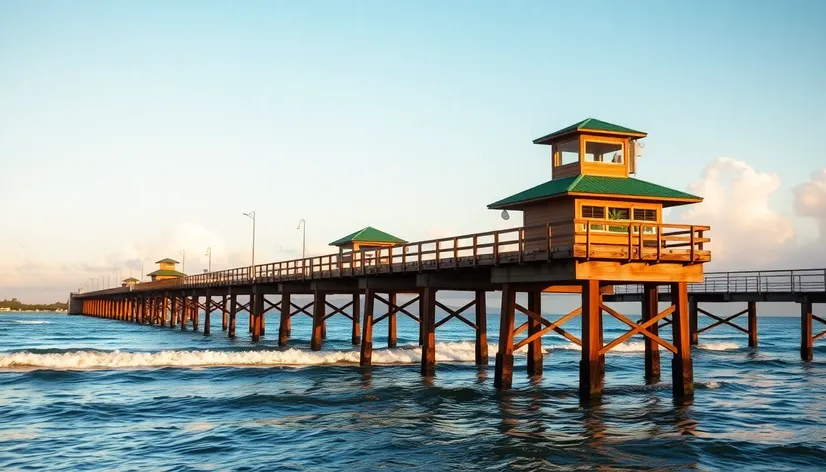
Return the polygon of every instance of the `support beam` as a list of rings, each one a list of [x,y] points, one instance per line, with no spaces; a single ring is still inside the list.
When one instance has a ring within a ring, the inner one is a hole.
[[[813,332],[812,328],[813,314],[813,310],[812,301],[806,300],[800,303],[801,307],[801,345],[800,352],[802,361],[809,361],[813,360]]]
[[[476,322],[477,328],[476,332],[475,359],[476,365],[488,365],[489,360],[488,355],[487,328],[486,297],[486,292],[481,290],[475,292],[476,301],[475,306]]]
[[[756,348],[758,345],[758,338],[757,315],[756,302],[750,301],[748,304],[748,330],[749,348]]]
[[[250,302],[250,307],[249,311],[250,315],[250,323],[252,327],[252,331],[251,338],[252,342],[257,342],[260,340],[261,332],[261,327],[263,323],[263,301],[264,293],[263,288],[259,285],[254,285]]]
[[[528,345],[527,371],[529,376],[541,376],[543,369],[543,355],[541,342],[542,340],[541,335],[537,335]],[[528,310],[541,317],[541,291],[533,291],[528,293]],[[542,326],[541,321],[532,317],[528,317],[528,336],[532,336],[540,333]]]
[[[208,287],[205,294],[205,309],[203,333],[204,336],[210,336],[211,332],[211,322],[212,300],[212,296]]]
[[[228,338],[233,339],[236,335],[236,321],[238,308],[237,295],[234,290],[231,290],[230,295],[230,306],[229,319],[228,334]]]
[[[360,302],[360,293],[353,293],[352,312],[352,327],[351,338],[353,345],[358,345],[361,339],[360,334],[360,319],[361,315]]]
[[[375,296],[375,290],[366,288],[365,293],[363,331],[361,343],[360,356],[360,366],[370,366],[372,361],[372,343],[373,321],[373,316]]]
[[[222,331],[226,332],[228,328],[228,311],[227,309],[228,297],[225,293],[222,297],[221,307],[222,315]]]
[[[690,334],[690,341],[691,345],[698,345],[699,334],[698,331],[698,302],[696,298],[690,296],[689,301],[689,312]]]
[[[393,348],[397,346],[397,294],[391,291],[388,295],[388,331],[387,348]]]
[[[291,294],[287,292],[281,295],[279,331],[278,345],[283,347],[287,345],[289,335],[288,333],[291,311]]]
[[[431,287],[422,288],[423,307],[424,311],[420,315],[421,323],[424,327],[423,334],[424,334],[422,347],[421,370],[421,374],[426,377],[434,376],[435,372],[435,327],[436,293],[436,289]]]
[[[495,368],[494,387],[498,389],[510,389],[512,386],[513,370],[513,362],[514,330],[516,306],[515,290],[513,286],[509,284],[502,284],[502,299],[500,324],[499,347],[495,360]]]
[[[582,298],[582,312],[581,316],[582,328],[582,357],[580,365],[580,382],[579,389],[581,401],[586,401],[591,398],[601,395],[602,389],[602,376],[599,358],[599,352],[602,347],[600,341],[601,336],[600,329],[601,306],[600,301],[599,280],[590,280],[583,283]]]
[[[648,337],[644,337],[645,355],[645,379],[647,383],[654,383],[659,382],[661,374],[661,368],[659,346],[654,340]],[[644,323],[652,319],[657,316],[659,312],[658,305],[658,288],[656,284],[645,284],[642,302],[642,322]],[[647,328],[647,331],[655,336],[659,334],[657,322]]]
[[[672,372],[673,394],[676,399],[680,400],[692,398],[694,392],[693,365],[691,353],[687,284],[683,282],[671,284],[672,304],[676,307],[672,315],[673,344],[677,351],[674,355],[672,362]]]
[[[322,291],[316,291],[314,295],[313,312],[313,322],[311,340],[311,350],[316,351],[320,351],[322,348],[322,342],[323,336],[322,332],[326,307],[326,294]]]

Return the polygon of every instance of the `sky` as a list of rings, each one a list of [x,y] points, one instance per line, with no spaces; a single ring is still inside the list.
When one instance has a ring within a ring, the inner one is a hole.
[[[336,252],[328,243],[369,224],[410,241],[510,227],[487,204],[550,179],[550,151],[530,141],[589,116],[648,132],[636,177],[704,196],[705,202],[667,214],[667,221],[711,225],[713,260],[705,270],[826,267],[826,155],[820,145],[812,147],[825,128],[826,3],[817,1],[613,2],[513,1],[392,2],[42,1],[0,1],[0,297],[35,302],[61,301],[92,278],[139,276],[156,268],[154,261],[166,257],[185,260],[185,272],[198,273],[208,266],[207,247],[211,248],[213,270],[249,265],[252,224],[242,213],[256,211],[256,263],[300,257],[303,245],[298,221],[305,218],[308,255]]]

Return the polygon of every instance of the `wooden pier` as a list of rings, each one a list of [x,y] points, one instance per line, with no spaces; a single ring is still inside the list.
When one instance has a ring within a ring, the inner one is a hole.
[[[580,395],[583,400],[601,395],[606,354],[636,334],[646,339],[646,376],[651,382],[659,379],[659,347],[672,353],[673,393],[678,399],[692,398],[694,388],[691,349],[691,299],[687,285],[704,281],[703,264],[710,261],[708,226],[663,223],[663,208],[700,202],[702,198],[628,176],[635,173],[636,142],[647,134],[590,118],[533,141],[551,147],[552,179],[489,205],[488,209],[523,212],[523,224],[514,228],[417,242],[395,241],[358,242],[354,239],[365,229],[335,242],[338,253],[137,284],[95,292],[71,294],[71,312],[157,326],[199,330],[201,312],[205,313],[204,334],[209,336],[209,314],[219,312],[229,337],[236,336],[236,318],[241,311],[250,314],[250,338],[256,342],[266,335],[263,320],[269,313],[279,317],[278,343],[283,346],[291,335],[291,317],[301,314],[313,318],[309,347],[317,351],[323,347],[326,324],[332,317],[347,318],[352,324],[352,342],[360,345],[360,365],[371,365],[374,327],[386,321],[389,347],[395,345],[396,316],[404,314],[420,324],[421,374],[434,375],[437,328],[449,320],[459,320],[476,334],[476,364],[488,363],[485,292],[501,291],[499,347],[495,357],[495,387],[503,389],[511,388],[515,350],[528,346],[528,375],[542,375],[542,337],[553,332],[581,346]],[[541,293],[579,293],[582,306],[554,321],[542,316]],[[637,285],[641,284],[642,320],[636,321],[605,304],[605,297],[618,290],[625,295],[639,297]],[[439,291],[470,291],[474,300],[457,310],[437,301]],[[629,331],[614,340],[603,339],[604,312],[628,325]],[[675,334],[670,342],[659,336],[657,327],[668,319]],[[565,325],[579,316],[582,327],[580,339],[565,329]],[[330,302],[330,295],[352,296],[352,300],[338,306]],[[312,302],[301,306],[294,302],[295,295],[312,295]],[[656,301],[667,294],[670,305],[661,312]],[[518,291],[528,294],[527,307],[516,303]],[[413,294],[413,300],[399,305],[398,294]],[[526,322],[516,325],[517,313],[526,315]],[[437,307],[448,315],[437,321]],[[621,286],[629,284],[635,287],[623,292]]]

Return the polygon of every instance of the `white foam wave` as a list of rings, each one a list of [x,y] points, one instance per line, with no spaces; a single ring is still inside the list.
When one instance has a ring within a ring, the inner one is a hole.
[[[732,342],[711,342],[707,343],[701,343],[697,346],[699,349],[715,351],[720,351],[731,350],[740,348],[740,345]]]
[[[18,324],[35,325],[46,324],[50,324],[50,322],[49,321],[41,320],[12,320],[12,322]]]

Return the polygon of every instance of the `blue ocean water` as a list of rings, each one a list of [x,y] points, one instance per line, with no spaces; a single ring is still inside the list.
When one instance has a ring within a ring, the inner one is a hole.
[[[437,375],[429,381],[419,376],[418,325],[404,317],[399,317],[399,348],[386,350],[386,324],[376,325],[374,367],[366,371],[357,366],[358,350],[350,345],[350,321],[340,316],[330,318],[323,352],[309,352],[310,318],[295,316],[290,347],[281,350],[276,346],[277,316],[268,317],[263,343],[250,344],[245,317],[239,316],[238,338],[230,341],[221,330],[220,316],[212,316],[212,336],[87,317],[49,314],[0,314],[0,470],[466,470],[733,470],[822,470],[826,451],[826,343],[815,347],[815,362],[799,361],[799,318],[759,317],[760,344],[757,350],[747,348],[745,335],[727,327],[703,334],[694,353],[696,393],[693,403],[679,406],[671,398],[669,353],[662,352],[663,382],[645,386],[641,338],[635,338],[607,356],[605,393],[600,403],[583,408],[577,397],[578,349],[556,334],[544,338],[544,376],[539,380],[526,377],[524,353],[517,352],[514,389],[498,393],[492,385],[498,329],[498,314],[489,314],[490,367],[473,366],[473,331],[455,319],[437,329]],[[623,326],[606,317],[606,342],[624,332]],[[567,327],[578,334],[578,319]],[[667,327],[662,337],[672,338]]]

